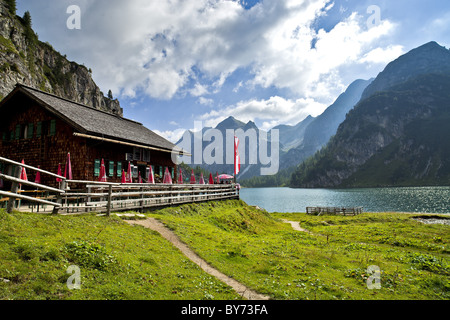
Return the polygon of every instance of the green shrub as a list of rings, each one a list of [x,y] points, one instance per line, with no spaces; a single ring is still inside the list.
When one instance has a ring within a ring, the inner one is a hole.
[[[75,241],[66,245],[65,247],[67,254],[69,262],[70,261],[77,265],[89,268],[93,268],[99,270],[105,270],[109,266],[116,263],[116,259],[111,255],[106,252],[105,248],[100,245],[90,243],[86,241]]]

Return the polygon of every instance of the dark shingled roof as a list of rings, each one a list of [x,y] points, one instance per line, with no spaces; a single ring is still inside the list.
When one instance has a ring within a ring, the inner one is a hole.
[[[17,89],[23,92],[28,96],[36,101],[68,122],[82,133],[105,138],[115,139],[127,142],[143,144],[143,145],[161,148],[170,151],[176,146],[164,138],[158,135],[145,127],[140,123],[112,114],[102,111],[80,104],[22,85],[17,85]]]

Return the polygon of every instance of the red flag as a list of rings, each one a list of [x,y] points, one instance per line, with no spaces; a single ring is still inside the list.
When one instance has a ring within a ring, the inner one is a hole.
[[[237,176],[240,171],[241,167],[241,162],[239,152],[239,139],[235,136],[234,150],[235,154],[234,160],[235,158],[234,165],[234,173],[235,177]]]
[[[61,164],[59,164],[58,167],[57,175],[60,176],[62,176]],[[56,178],[57,183],[58,182],[62,182],[62,179],[60,178]]]
[[[65,168],[65,172],[64,177],[68,179],[68,180],[72,180],[72,170],[71,166],[70,153],[67,154],[67,159]]]
[[[41,177],[40,172],[37,172],[36,174],[35,183],[40,184],[41,182]],[[38,166],[38,169],[40,169],[40,166]]]
[[[193,168],[192,170],[190,182],[190,184],[196,184],[196,180]]]
[[[148,179],[148,183],[151,184],[155,184],[155,182],[153,170],[152,166],[150,166],[150,170]]]

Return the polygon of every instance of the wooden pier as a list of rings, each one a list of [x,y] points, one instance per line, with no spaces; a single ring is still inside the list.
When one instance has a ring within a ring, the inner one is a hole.
[[[132,211],[138,211],[142,212],[150,209],[199,202],[239,199],[239,189],[236,184],[191,185],[179,184],[125,184],[90,181],[70,180],[46,171],[0,157],[0,161],[15,165],[16,169],[15,176],[0,174],[0,179],[11,181],[12,185],[11,191],[0,191],[1,200],[0,205],[7,208],[7,212],[14,210],[45,213],[51,212],[55,214],[62,213],[71,214],[92,212],[105,213],[110,216],[111,212]],[[52,176],[61,180],[60,189],[19,179],[22,167]],[[26,186],[29,190],[21,190],[18,186]],[[70,189],[76,187],[80,189]]]
[[[320,216],[321,215],[344,215],[344,216],[348,215],[353,216],[358,215],[363,213],[363,207],[353,207],[349,208],[341,207],[307,207],[306,210],[307,214]]]

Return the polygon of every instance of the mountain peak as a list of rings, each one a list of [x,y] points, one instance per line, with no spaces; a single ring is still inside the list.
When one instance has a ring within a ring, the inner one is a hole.
[[[242,122],[238,120],[232,116],[230,116],[217,125],[216,129],[236,129],[241,128],[245,126],[245,123]]]
[[[389,88],[406,81],[412,78],[424,74],[450,72],[450,50],[448,50],[434,41],[431,41],[406,53],[390,63],[385,68],[365,91],[362,97],[364,99],[369,97],[377,92],[384,91]]]

